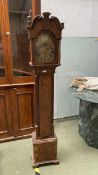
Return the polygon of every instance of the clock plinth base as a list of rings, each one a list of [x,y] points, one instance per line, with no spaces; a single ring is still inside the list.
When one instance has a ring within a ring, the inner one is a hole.
[[[33,150],[32,163],[33,167],[37,167],[41,165],[50,164],[58,164],[59,162],[57,158],[57,140],[56,136],[50,138],[40,139],[36,139],[36,135],[34,131],[32,135],[33,146]]]

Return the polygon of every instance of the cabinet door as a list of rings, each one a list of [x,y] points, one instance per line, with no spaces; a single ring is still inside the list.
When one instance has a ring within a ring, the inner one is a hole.
[[[1,28],[1,22],[0,24],[0,77],[5,77],[5,73],[4,60],[4,51],[2,41],[3,40]]]
[[[13,125],[13,135],[17,137],[18,136],[26,135],[30,133],[32,133],[33,129],[33,116],[34,118],[33,114],[34,108],[33,109],[34,104],[33,102],[34,98],[34,94],[32,93],[34,93],[33,89],[34,85],[27,85],[25,86],[21,86],[15,87],[11,90],[12,102],[12,109]]]
[[[8,77],[6,76],[8,76],[7,73],[7,60],[8,62],[7,57],[7,52],[6,39],[6,35],[4,23],[4,22],[3,7],[0,1],[0,84],[3,84],[7,82],[8,81],[6,81]]]
[[[31,8],[32,8],[32,0],[8,0],[8,7],[9,19],[10,29],[11,37],[12,53],[12,57],[13,71],[13,75],[16,76],[30,76],[32,75],[31,70],[31,68],[29,64],[29,42],[28,38],[27,23],[27,17]]]
[[[12,133],[12,126],[11,111],[11,100],[10,89],[8,88],[3,88],[5,87],[1,88],[0,89],[0,139],[7,137],[11,137]]]

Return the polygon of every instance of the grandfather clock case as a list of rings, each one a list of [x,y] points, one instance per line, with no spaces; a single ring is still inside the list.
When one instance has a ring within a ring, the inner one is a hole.
[[[57,138],[54,132],[53,116],[54,110],[53,112],[54,106],[54,78],[55,68],[60,65],[60,47],[61,35],[64,24],[59,22],[58,18],[51,16],[51,13],[47,12],[44,12],[42,16],[36,16],[33,21],[32,23],[31,20],[31,16],[28,16],[28,27],[30,43],[30,65],[31,65],[35,75],[35,84],[34,95],[35,93],[34,107],[35,111],[34,116],[34,131],[32,135],[33,147],[33,152],[32,161],[33,167],[39,166],[39,165],[43,164],[52,163],[56,164],[60,162],[58,161],[57,156]]]

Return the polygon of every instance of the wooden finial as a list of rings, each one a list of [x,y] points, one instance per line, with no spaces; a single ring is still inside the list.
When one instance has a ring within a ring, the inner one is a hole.
[[[42,13],[45,19],[46,18],[50,18],[48,17],[52,14],[49,12],[46,12]]]
[[[32,10],[30,8],[29,15],[28,14],[27,19],[28,27],[30,27],[32,23]]]

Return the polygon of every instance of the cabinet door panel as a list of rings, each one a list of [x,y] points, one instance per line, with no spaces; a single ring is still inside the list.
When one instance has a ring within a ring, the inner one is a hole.
[[[3,23],[3,19],[1,18],[3,18],[1,14],[0,15],[0,77],[4,77],[5,75],[5,71],[4,58],[5,58],[4,53],[4,29],[3,26],[4,28]],[[0,10],[2,14],[2,9],[0,4]]]
[[[14,132],[15,132],[14,134],[15,136],[20,135],[25,135],[32,132],[33,130],[33,98],[34,100],[33,95],[33,85],[27,86],[14,88],[12,91],[12,95],[13,111],[13,121],[14,121],[13,125],[17,125],[13,128],[15,129]]]
[[[2,39],[1,28],[1,24],[0,27],[0,77],[4,77],[5,76],[5,72],[4,61],[4,52],[2,43]]]
[[[19,123],[20,129],[25,128],[32,127],[31,119],[32,113],[32,108],[29,107],[32,106],[32,92],[25,92],[27,93],[23,92],[25,93],[17,94],[18,109],[19,121]]]
[[[10,109],[12,108],[9,108],[9,107],[11,103],[9,95],[9,90],[6,89],[2,90],[0,88],[0,138],[2,138],[7,137],[11,135],[11,114]]]
[[[9,16],[10,30],[11,34],[12,50],[13,69],[13,71],[14,76],[31,76],[31,69],[29,63],[29,43],[28,39],[27,24],[27,17],[31,8],[32,8],[32,0],[8,0],[8,8]]]

